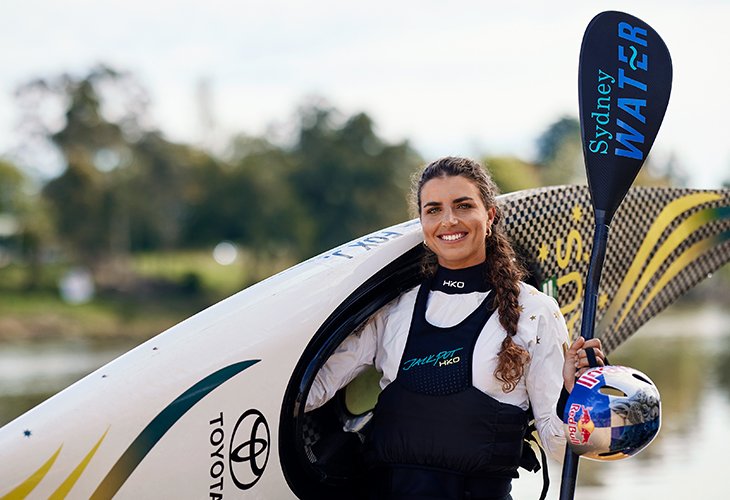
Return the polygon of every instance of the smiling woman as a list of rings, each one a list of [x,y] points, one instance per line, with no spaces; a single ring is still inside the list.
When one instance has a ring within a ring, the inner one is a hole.
[[[565,442],[561,411],[577,376],[589,366],[585,349],[594,348],[599,364],[604,364],[599,341],[578,339],[569,349],[566,325],[556,301],[521,281],[525,275],[500,224],[503,215],[496,201],[497,188],[480,164],[467,159],[447,157],[427,165],[414,187],[413,196],[422,225],[425,249],[422,264],[425,280],[376,312],[361,329],[344,340],[316,375],[307,399],[307,411],[323,406],[340,389],[372,366],[380,373],[381,392],[371,420],[361,431],[364,441],[363,460],[375,482],[372,499],[385,500],[456,499],[510,499],[511,481],[520,466],[534,470],[535,458],[523,443],[532,411],[541,441],[554,458],[561,460]]]

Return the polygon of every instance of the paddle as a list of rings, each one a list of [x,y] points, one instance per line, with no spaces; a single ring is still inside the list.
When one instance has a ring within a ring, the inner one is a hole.
[[[595,233],[585,292],[582,319],[581,334],[587,340],[593,336],[600,278],[606,251],[610,224],[613,217],[649,153],[664,116],[671,91],[672,67],[670,55],[662,39],[650,26],[633,16],[619,12],[608,11],[598,14],[587,27],[582,43],[579,64],[579,101],[582,142],[588,181],[595,217]],[[566,446],[561,486],[560,500],[570,500],[574,496],[579,456]]]

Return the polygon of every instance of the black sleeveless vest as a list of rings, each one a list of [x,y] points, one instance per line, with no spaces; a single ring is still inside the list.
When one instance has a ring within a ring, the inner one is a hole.
[[[527,413],[516,406],[499,402],[472,386],[472,362],[474,347],[483,328],[493,311],[493,292],[462,322],[452,327],[442,328],[429,324],[425,317],[427,301],[431,283],[427,279],[419,290],[406,345],[396,379],[383,390],[376,405],[372,431],[366,444],[365,459],[369,466],[408,466],[449,471],[471,476],[500,476],[515,477],[521,456],[524,436],[528,423]]]

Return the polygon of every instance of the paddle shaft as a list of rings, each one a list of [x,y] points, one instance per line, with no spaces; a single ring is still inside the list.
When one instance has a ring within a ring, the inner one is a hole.
[[[581,335],[587,340],[593,338],[600,280],[608,242],[609,226],[602,222],[596,222],[593,246],[586,285],[581,327]],[[566,446],[561,483],[560,500],[573,500],[576,485],[579,456],[573,452],[570,447]]]
[[[602,222],[597,222],[595,229],[593,246],[585,290],[584,304],[582,313],[581,336],[586,340],[593,338],[600,280],[607,248],[609,232],[609,226]]]

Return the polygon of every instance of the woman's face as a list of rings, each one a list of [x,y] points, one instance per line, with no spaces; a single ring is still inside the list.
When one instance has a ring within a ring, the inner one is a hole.
[[[491,228],[495,214],[494,207],[486,208],[483,203],[477,186],[470,180],[461,176],[448,176],[429,180],[421,188],[420,218],[426,244],[436,253],[440,266],[452,269],[459,269],[481,264],[486,259],[485,240],[487,228]]]

